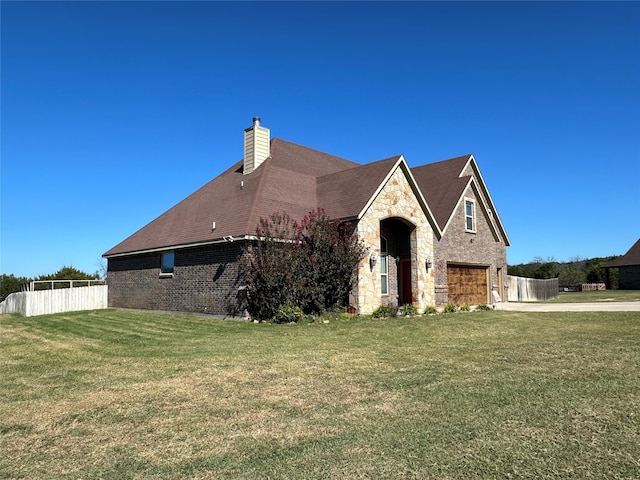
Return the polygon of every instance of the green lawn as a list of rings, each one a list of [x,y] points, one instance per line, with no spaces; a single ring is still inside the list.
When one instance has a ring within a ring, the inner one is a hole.
[[[5,315],[0,318],[0,478],[59,479],[348,479],[547,478],[640,479],[640,313],[531,313],[488,311],[396,319],[340,317],[325,323],[293,325],[252,324],[199,317],[110,310],[26,318]]]
[[[635,302],[640,301],[640,290],[607,290],[605,291],[566,292],[560,292],[557,299],[551,301],[555,303],[567,303],[600,302]]]

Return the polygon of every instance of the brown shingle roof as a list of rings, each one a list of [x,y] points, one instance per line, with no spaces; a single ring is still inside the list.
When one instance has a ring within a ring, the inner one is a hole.
[[[316,178],[360,166],[357,163],[315,150],[274,138],[271,143],[271,157],[252,173],[247,175],[242,174],[242,160],[233,166],[104,254],[109,256],[176,246],[210,242],[227,236],[252,235],[260,218],[268,216],[275,212],[285,211],[294,218],[300,218],[320,205],[317,198]],[[212,230],[212,224],[215,220],[217,229]]]
[[[219,241],[225,237],[253,235],[260,218],[265,218],[276,212],[286,212],[293,218],[300,218],[319,207],[323,208],[331,218],[342,219],[357,218],[387,176],[402,157],[396,156],[364,165],[279,139],[272,139],[270,156],[251,174],[243,175],[243,162],[240,161],[157,218],[105,253],[105,257]],[[457,203],[472,178],[468,175],[461,176],[472,155],[467,155],[414,168],[411,172],[427,203],[425,210],[437,236],[441,233],[452,214]],[[212,222],[216,222],[216,228],[212,230]]]
[[[466,155],[413,168],[411,170],[441,230],[444,228],[452,214],[457,203],[470,181],[470,176],[459,177],[472,155]]]
[[[619,257],[603,265],[606,268],[610,268],[640,265],[640,238],[635,244],[631,247],[627,253],[621,257]]]
[[[330,217],[339,219],[354,218],[359,214],[391,169],[399,161],[400,155],[386,159],[323,176],[317,179],[318,193],[318,205],[324,208]]]

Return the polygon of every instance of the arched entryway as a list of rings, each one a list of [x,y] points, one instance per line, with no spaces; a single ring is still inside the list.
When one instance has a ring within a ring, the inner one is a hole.
[[[412,249],[411,237],[415,230],[415,225],[401,217],[391,217],[380,222],[380,286],[383,304],[392,305],[401,305],[413,303],[415,299],[415,274],[415,253]]]

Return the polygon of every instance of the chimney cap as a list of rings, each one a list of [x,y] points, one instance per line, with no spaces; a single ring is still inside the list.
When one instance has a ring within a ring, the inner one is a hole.
[[[253,117],[253,125],[255,126],[259,126],[260,124],[260,119],[261,121],[260,117]]]

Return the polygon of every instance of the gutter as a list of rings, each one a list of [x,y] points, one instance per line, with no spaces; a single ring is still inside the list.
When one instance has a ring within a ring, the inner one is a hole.
[[[226,244],[227,243],[232,243],[235,241],[243,241],[255,239],[257,237],[250,235],[237,235],[233,236],[226,236],[212,240],[167,246],[152,248],[141,250],[136,250],[112,254],[103,254],[102,257],[107,259],[112,258],[124,257],[128,256],[135,255],[168,251],[172,251],[202,246]]]

